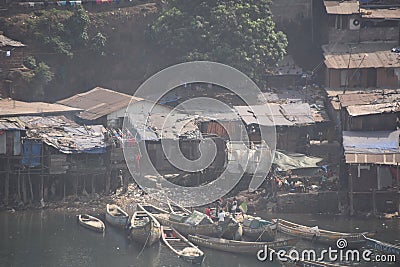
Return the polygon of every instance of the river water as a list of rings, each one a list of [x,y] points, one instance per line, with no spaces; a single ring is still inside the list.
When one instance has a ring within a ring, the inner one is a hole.
[[[90,231],[78,225],[75,214],[44,210],[40,211],[18,211],[13,213],[5,212],[0,212],[0,266],[109,266],[113,267],[126,266],[194,266],[176,257],[164,246],[160,244],[144,249],[139,245],[129,242],[125,237],[123,232],[107,225],[105,233],[101,234]],[[263,215],[267,218],[276,216],[296,222],[311,225],[317,225],[321,228],[343,231],[378,231],[377,238],[394,243],[400,243],[400,220],[360,219],[321,215],[285,214]],[[260,262],[255,257],[243,256],[206,249],[203,249],[206,254],[203,266],[237,267],[252,266],[282,266],[275,262]],[[312,248],[312,244],[302,240],[298,245],[304,248]],[[382,264],[360,264],[357,266],[385,266]],[[398,266],[399,262],[387,266]],[[101,219],[105,215],[99,215]]]

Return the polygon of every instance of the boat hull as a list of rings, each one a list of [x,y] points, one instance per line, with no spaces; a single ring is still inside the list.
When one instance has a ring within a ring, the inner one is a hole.
[[[189,224],[172,221],[168,219],[169,214],[154,214],[154,217],[163,225],[167,226],[172,227],[182,234],[186,236],[190,234],[194,235],[196,234],[217,237],[221,237],[222,235],[226,235],[234,237],[236,233],[237,233],[241,225],[230,223],[218,225],[217,223],[212,224],[200,225],[189,225]]]
[[[93,231],[103,233],[105,230],[105,224],[99,219],[93,216],[87,215],[78,215],[78,223],[82,226]]]
[[[128,222],[129,218],[129,215],[119,207],[116,205],[111,205],[107,204],[106,216],[105,217],[107,222],[114,226],[122,228],[124,228]],[[117,210],[117,216],[113,215],[113,213],[115,214],[114,210]]]
[[[317,232],[310,227],[296,224],[286,221],[278,219],[278,231],[285,234],[289,236],[296,237],[311,241],[329,245],[336,246],[337,240],[342,239],[346,239],[348,247],[359,247],[366,243],[363,235],[371,235],[367,233],[346,233],[336,232],[319,229],[318,228]]]
[[[258,251],[263,250],[267,247],[275,250],[284,249],[292,247],[297,243],[297,239],[292,239],[270,242],[256,242],[236,241],[219,238],[214,238],[206,236],[194,235],[189,235],[188,239],[195,244],[200,246],[218,250],[228,252],[239,254],[252,255],[257,255]]]
[[[149,224],[144,226],[145,227],[134,227],[130,229],[130,231],[129,236],[131,240],[139,243],[144,245],[148,247],[153,245],[154,243],[158,242],[161,235],[161,231],[160,228],[151,226],[151,221]]]
[[[388,243],[373,239],[372,238],[364,237],[366,241],[366,246],[375,250],[386,254],[395,255],[397,260],[400,260],[400,246],[398,246]]]

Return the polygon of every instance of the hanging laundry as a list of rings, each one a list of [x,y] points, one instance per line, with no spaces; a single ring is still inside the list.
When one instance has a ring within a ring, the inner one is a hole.
[[[61,5],[64,6],[67,4],[67,1],[60,1]]]
[[[28,2],[29,7],[34,7],[35,3],[33,2]]]
[[[11,51],[6,51],[6,56],[9,57],[11,56]]]

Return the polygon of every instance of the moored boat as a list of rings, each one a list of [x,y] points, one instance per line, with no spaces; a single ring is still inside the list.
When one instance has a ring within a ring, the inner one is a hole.
[[[345,239],[347,247],[356,247],[364,244],[365,242],[364,235],[369,237],[374,234],[365,232],[361,233],[347,233],[331,231],[320,229],[319,230],[318,226],[312,227],[302,225],[280,219],[273,219],[273,221],[278,223],[278,231],[290,236],[301,238],[315,242],[332,245],[336,245],[337,241],[340,239]]]
[[[256,242],[238,241],[212,237],[200,235],[189,235],[188,238],[190,241],[199,246],[218,250],[228,252],[240,254],[254,255],[255,257],[260,250],[264,250],[266,247],[270,249],[278,250],[283,249],[288,249],[292,247],[297,243],[298,239],[292,239],[282,240],[270,242]]]
[[[136,204],[138,205],[138,209],[132,217],[128,228],[129,232],[129,238],[134,241],[138,242],[148,247],[160,240],[161,234],[161,228],[160,224],[157,219],[153,217],[153,215],[146,211],[141,208],[140,204]]]
[[[206,215],[198,211],[194,211],[190,214],[184,213],[171,213],[159,208],[152,205],[142,205],[143,209],[151,213],[162,225],[172,227],[182,234],[186,236],[190,234],[197,234],[217,237],[226,236],[233,239],[236,238],[242,234],[242,229],[240,224],[235,220],[228,216],[223,223],[214,222]]]
[[[81,214],[77,216],[79,224],[84,227],[91,230],[98,232],[104,232],[105,230],[105,224],[99,219],[93,216],[86,214]]]
[[[120,227],[125,227],[128,222],[129,218],[129,215],[121,208],[117,205],[113,204],[107,204],[106,209],[106,221],[112,225]]]
[[[381,241],[364,236],[364,238],[366,241],[366,246],[380,252],[391,255],[395,255],[397,260],[400,260],[400,246]]]
[[[204,257],[204,252],[202,251],[182,235],[174,229],[166,226],[161,226],[162,235],[162,239],[165,245],[174,253],[179,257],[188,262],[196,264],[202,264]]]

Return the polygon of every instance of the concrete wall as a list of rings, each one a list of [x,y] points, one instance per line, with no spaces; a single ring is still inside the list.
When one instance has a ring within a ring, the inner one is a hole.
[[[271,11],[273,15],[273,21],[279,25],[289,22],[297,22],[301,23],[301,20],[308,19],[311,17],[312,7],[312,0],[274,0],[271,6]]]
[[[346,204],[347,200],[346,193],[330,192],[321,192],[317,193],[290,193],[278,196],[277,199],[277,208],[279,212],[292,213],[335,213],[339,212],[339,202],[341,202],[341,205]]]
[[[387,28],[380,27],[374,28],[369,27],[367,28],[362,28],[359,30],[342,29],[328,28],[328,37],[329,43],[355,43],[362,42],[383,41],[399,41],[399,29],[395,27],[391,27]]]

